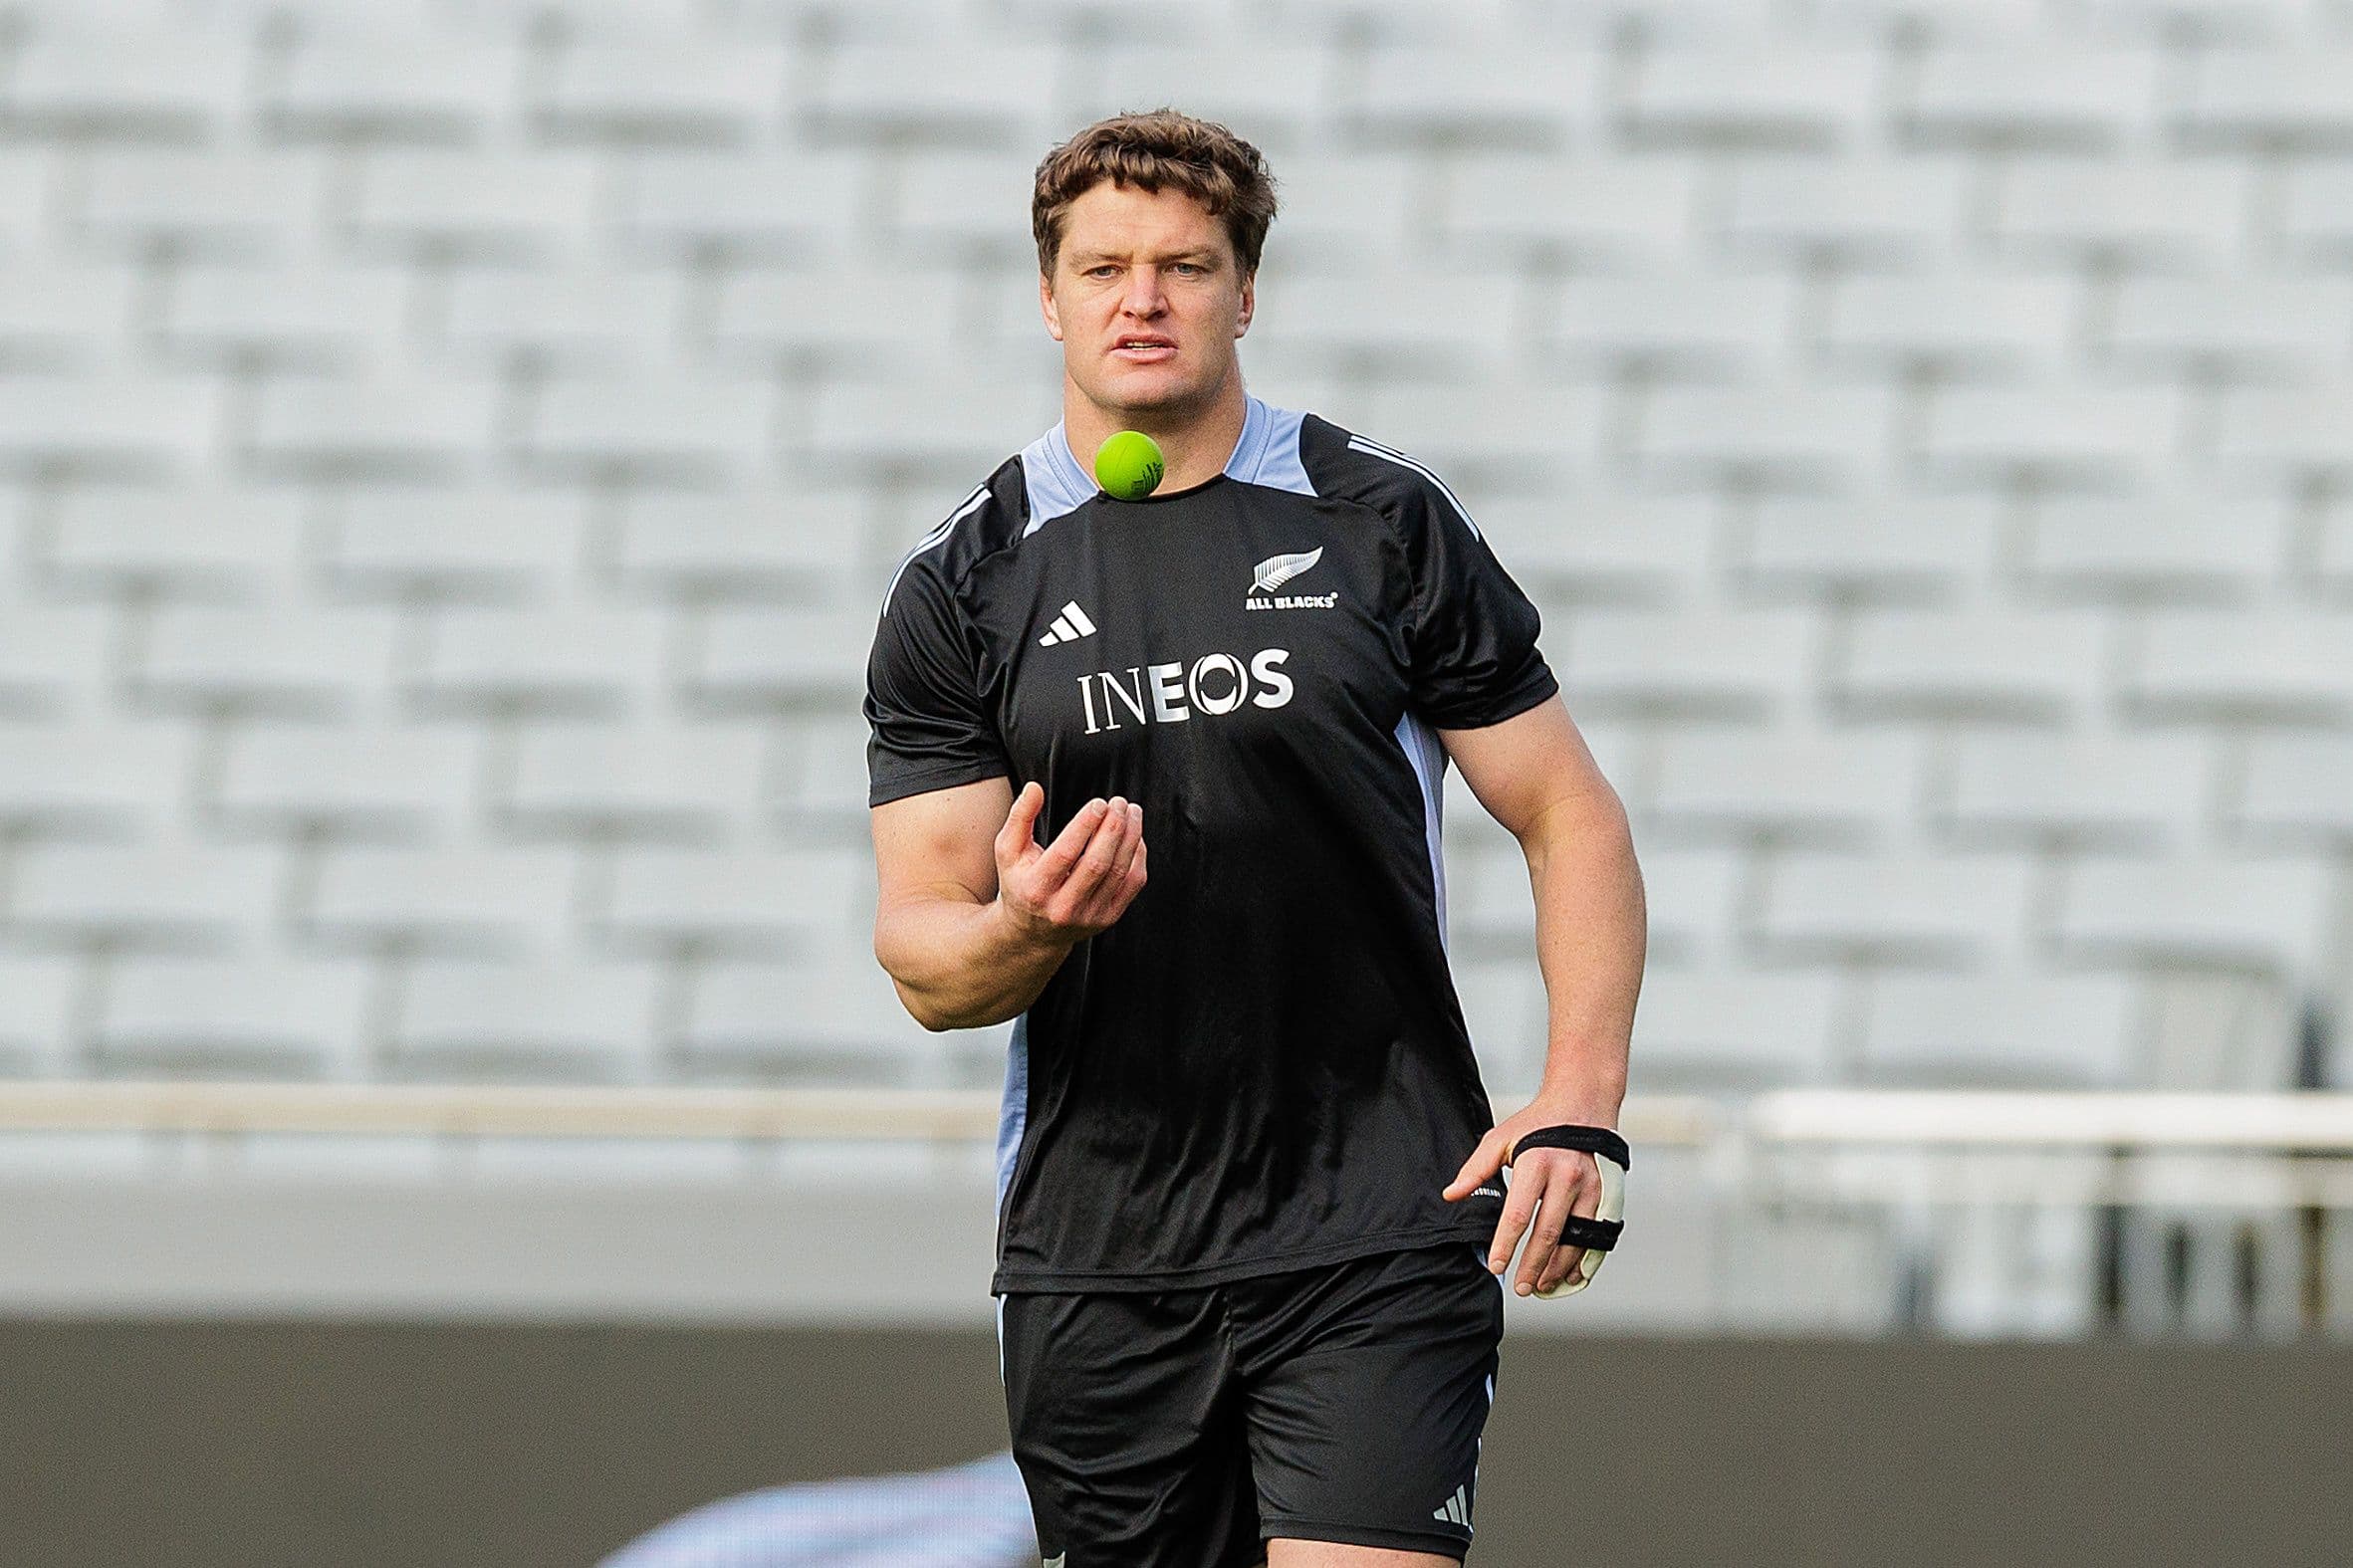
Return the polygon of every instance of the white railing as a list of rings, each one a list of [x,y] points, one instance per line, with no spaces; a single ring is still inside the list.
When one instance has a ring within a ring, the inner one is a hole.
[[[1882,1260],[1919,1275],[1932,1301],[1975,1289],[1979,1306],[1942,1312],[1899,1305],[1892,1320],[1964,1321],[1997,1333],[2037,1292],[2088,1325],[2189,1321],[2188,1301],[2204,1288],[2206,1322],[2313,1330],[2331,1325],[2331,1227],[2353,1204],[2353,1093],[2234,1094],[1807,1090],[1766,1093],[1744,1100],[1649,1096],[1629,1101],[1620,1125],[1636,1150],[1638,1197],[1668,1193],[1672,1177],[1727,1215],[1823,1217],[1870,1232]],[[456,1174],[490,1145],[565,1140],[722,1141],[785,1152],[836,1142],[929,1146],[964,1163],[996,1135],[997,1092],[75,1080],[0,1082],[0,1145],[15,1136],[128,1135],[155,1138],[163,1171],[187,1176],[211,1168],[196,1154],[267,1148],[276,1138],[418,1138]],[[2025,1237],[2049,1225],[2076,1237],[2069,1258],[2037,1274]],[[1711,1272],[1728,1313],[1747,1263],[1729,1258]]]
[[[686,1139],[985,1140],[995,1135],[1000,1102],[996,1090],[953,1091],[676,1087],[66,1080],[0,1081],[0,1132],[145,1131],[223,1134],[332,1133]],[[2353,1158],[2353,1093],[2223,1094],[2219,1093],[1790,1090],[1731,1101],[1695,1096],[1637,1096],[1626,1105],[1621,1125],[1632,1144],[1704,1148],[1735,1140],[1759,1149],[1838,1146],[2158,1152],[2235,1151]]]

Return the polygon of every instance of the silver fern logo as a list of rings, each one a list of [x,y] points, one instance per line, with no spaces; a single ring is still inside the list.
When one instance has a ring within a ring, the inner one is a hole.
[[[1256,564],[1252,592],[1269,592],[1305,572],[1316,564],[1324,550],[1320,547],[1307,552],[1275,556]]]
[[[1334,607],[1338,594],[1277,594],[1273,591],[1315,567],[1324,552],[1322,546],[1309,551],[1275,556],[1258,563],[1254,569],[1254,580],[1244,608],[1251,610],[1272,610]]]

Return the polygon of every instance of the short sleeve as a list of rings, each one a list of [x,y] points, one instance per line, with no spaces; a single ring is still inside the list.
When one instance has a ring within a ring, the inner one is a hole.
[[[867,750],[870,806],[916,794],[1009,775],[1012,771],[993,719],[976,686],[972,653],[951,590],[937,573],[920,567],[902,572],[883,608],[869,659],[863,712],[871,730]]]
[[[1449,491],[1432,483],[1417,483],[1404,492],[1399,518],[1413,587],[1406,630],[1411,706],[1433,726],[1445,729],[1479,729],[1514,717],[1558,692],[1558,683],[1536,647],[1541,617]]]

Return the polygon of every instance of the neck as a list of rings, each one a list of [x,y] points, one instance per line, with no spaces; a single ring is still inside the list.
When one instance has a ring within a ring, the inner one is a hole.
[[[1092,456],[1103,440],[1122,429],[1135,429],[1151,437],[1161,450],[1165,469],[1159,490],[1175,492],[1204,483],[1223,472],[1238,443],[1246,420],[1247,400],[1238,367],[1204,403],[1187,407],[1122,410],[1104,408],[1083,396],[1074,383],[1064,378],[1064,437],[1081,471],[1091,477]]]

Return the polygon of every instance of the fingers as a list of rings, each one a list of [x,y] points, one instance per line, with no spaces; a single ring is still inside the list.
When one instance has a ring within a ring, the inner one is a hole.
[[[1584,1248],[1571,1245],[1557,1247],[1552,1254],[1552,1260],[1535,1286],[1535,1290],[1540,1293],[1554,1288],[1580,1265]]]
[[[1147,875],[1142,806],[1137,802],[1124,802],[1124,829],[1119,835],[1110,862],[1077,907],[1072,919],[1092,930],[1106,929],[1121,917],[1144,885]],[[1091,844],[1071,881],[1089,872],[1098,848]]]
[[[1046,925],[1092,935],[1116,921],[1140,890],[1146,877],[1141,803],[1114,796],[1108,801],[1097,798],[1081,808],[1018,879],[1018,900]]]
[[[1557,1244],[1568,1216],[1574,1213],[1590,1219],[1598,1208],[1600,1183],[1592,1155],[1576,1151],[1534,1151],[1562,1156],[1543,1161],[1542,1199],[1532,1234],[1523,1257],[1516,1289],[1524,1295],[1552,1286],[1565,1277],[1581,1256],[1582,1248]],[[1532,1159],[1520,1167],[1524,1184],[1531,1174]]]
[[[1448,1202],[1458,1201],[1474,1192],[1480,1185],[1496,1176],[1504,1165],[1505,1141],[1499,1128],[1484,1136],[1456,1177],[1441,1193]]]
[[[1508,1190],[1506,1204],[1490,1247],[1488,1262],[1490,1272],[1500,1275],[1504,1273],[1532,1217],[1543,1185],[1534,1171],[1521,1168]]]
[[[1089,919],[1108,925],[1127,911],[1143,888],[1143,805],[1127,800],[1127,837],[1120,842],[1120,857],[1094,888],[1094,910],[1089,911]]]
[[[1136,845],[1136,853],[1131,865],[1121,906],[1122,910],[1146,884],[1148,877],[1148,845],[1141,834],[1139,814],[1139,832]]]
[[[1079,917],[1092,929],[1105,929],[1122,916],[1146,882],[1148,847],[1144,838],[1143,811],[1140,802],[1126,802],[1126,827],[1113,863],[1096,884]]]
[[[1132,840],[1140,830],[1140,806],[1113,796],[1061,889],[1071,901],[1071,919],[1082,918],[1097,889],[1132,855]]]
[[[1578,1163],[1580,1178],[1589,1176],[1591,1180],[1584,1180],[1569,1206],[1568,1213],[1584,1219],[1596,1218],[1602,1199],[1602,1187],[1599,1169],[1590,1155]],[[1585,1248],[1577,1246],[1561,1246],[1556,1248],[1551,1266],[1537,1288],[1550,1289],[1578,1268]]]
[[[1025,784],[1012,803],[1008,816],[996,839],[996,854],[1001,867],[1017,863],[1027,851],[1035,848],[1035,823],[1044,805],[1045,791],[1039,783],[1032,781]]]
[[[1051,895],[1064,884],[1109,813],[1109,803],[1098,798],[1089,801],[1075,813],[1042,854],[1037,867],[1040,897]]]

